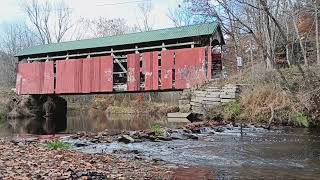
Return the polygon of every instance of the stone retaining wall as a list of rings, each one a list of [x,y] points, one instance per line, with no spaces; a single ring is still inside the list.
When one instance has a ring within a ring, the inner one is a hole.
[[[195,113],[204,114],[206,110],[214,107],[223,103],[234,101],[239,97],[240,91],[240,86],[238,85],[226,85],[222,87],[218,87],[214,85],[210,84],[208,84],[198,89],[193,90],[189,89],[184,90],[180,100],[179,99],[179,104],[180,112],[191,112]]]

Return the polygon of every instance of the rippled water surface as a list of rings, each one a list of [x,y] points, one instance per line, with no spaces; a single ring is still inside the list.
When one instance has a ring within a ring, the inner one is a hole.
[[[221,179],[316,179],[320,179],[320,130],[297,129],[267,130],[257,128],[244,130],[244,136],[240,137],[240,129],[235,128],[222,133],[210,134],[200,134],[200,140],[179,140],[168,142],[148,142],[128,144],[116,143],[100,145],[94,144],[87,147],[77,149],[89,153],[98,153],[102,152],[111,153],[115,150],[137,150],[144,156],[152,158],[162,159],[166,161],[179,164],[206,167],[210,168]],[[161,122],[165,125],[163,118],[159,118],[146,116],[134,116],[118,119],[115,115],[115,119],[110,118],[99,121],[105,122],[105,126],[101,129],[109,128],[133,130],[137,130],[149,128],[154,122]],[[86,130],[85,128],[80,130]]]

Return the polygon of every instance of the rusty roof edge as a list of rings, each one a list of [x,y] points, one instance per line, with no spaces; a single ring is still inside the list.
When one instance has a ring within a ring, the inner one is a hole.
[[[220,25],[214,22],[213,23],[209,23],[193,25],[178,27],[169,28],[143,32],[130,33],[121,35],[112,36],[97,38],[79,40],[71,41],[66,41],[64,42],[47,44],[39,45],[27,48],[24,49],[14,56],[17,57],[32,55],[58,52],[62,52],[72,50],[80,50],[88,48],[88,49],[97,48],[116,46],[123,45],[128,45],[133,44],[150,42],[155,41],[166,40],[182,38],[198,36],[203,35],[207,35],[212,34],[216,32]],[[185,35],[183,36],[166,38],[158,39],[150,41],[144,40],[146,41],[133,42],[129,42],[124,44],[112,45],[105,44],[101,43],[95,46],[82,47],[78,49],[76,48],[67,48],[63,50],[61,50],[56,46],[61,45],[69,45],[69,46],[82,44],[83,45],[87,43],[98,43],[98,41],[106,41],[111,39],[112,38],[124,38],[130,36],[147,34],[148,33],[150,34],[163,31],[185,30],[183,31],[185,31],[198,27],[198,30],[204,31],[201,33],[195,33],[195,34],[191,36]],[[54,49],[40,52],[35,48],[52,48]],[[201,28],[205,26],[206,26],[211,29],[206,32]],[[32,52],[32,51],[36,51],[37,52]]]

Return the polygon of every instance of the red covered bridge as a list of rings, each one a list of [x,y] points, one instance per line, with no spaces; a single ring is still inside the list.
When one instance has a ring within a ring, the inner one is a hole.
[[[16,89],[18,94],[78,94],[101,93],[176,90],[180,90],[192,87],[219,75],[221,71],[221,47],[224,43],[224,41],[220,26],[214,23],[166,29],[108,37],[84,40],[42,45],[25,49],[17,55],[19,62],[17,65],[17,72]]]

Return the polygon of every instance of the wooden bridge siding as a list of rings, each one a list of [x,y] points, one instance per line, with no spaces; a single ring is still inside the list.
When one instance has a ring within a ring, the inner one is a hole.
[[[153,74],[152,78],[153,78],[152,90],[159,90],[159,65],[158,52],[152,52],[152,56],[153,68]]]
[[[104,56],[100,57],[97,57],[89,59],[69,60],[57,61],[57,73],[56,92],[57,94],[68,93],[75,93],[108,92],[112,92],[113,88],[113,78],[112,74],[113,68],[113,60],[111,56]]]
[[[83,72],[82,64],[83,60],[81,59],[79,60],[65,60],[57,61],[56,64],[56,91],[54,91],[58,94],[67,93],[82,93],[82,70]]]
[[[43,76],[43,85],[42,89],[41,94],[50,94],[54,93],[54,63],[52,62],[45,62],[47,63],[42,63],[42,66],[44,66]]]
[[[200,84],[206,79],[205,74],[204,66],[205,60],[205,48],[195,48],[191,49],[185,49],[177,50],[175,54],[175,89],[181,89],[190,88],[196,85]]]
[[[161,90],[182,89],[189,88],[202,83],[205,80],[211,78],[211,71],[212,61],[206,62],[206,51],[207,49],[207,58],[211,59],[211,52],[210,48],[202,47],[200,48],[174,50],[167,50],[161,51],[160,66],[161,77],[159,79],[159,65],[158,52],[150,52],[142,54],[142,68],[140,68],[140,54],[129,54],[127,57],[127,68],[128,74],[127,91],[141,91],[140,86],[140,71],[145,75],[145,91],[158,90],[161,84]],[[113,57],[109,56],[102,56],[90,58],[74,60],[64,60],[56,61],[56,86],[55,93],[60,94],[95,93],[104,92],[113,92]],[[17,83],[16,85],[18,94],[54,94],[54,62],[46,62],[44,63],[17,64]],[[213,55],[213,60],[221,60],[221,55]],[[208,67],[206,74],[205,67],[206,63]],[[172,78],[175,73],[175,79]],[[173,85],[175,80],[175,88]]]
[[[147,91],[154,90],[158,90],[158,52],[146,52],[148,53],[143,53],[142,58],[142,71],[145,76],[145,90]]]
[[[113,57],[111,56],[104,56],[100,57],[100,83],[99,81],[100,87],[100,92],[112,92],[113,90]]]
[[[207,77],[208,79],[212,79],[212,54],[211,47],[210,45],[207,49],[208,63],[207,68],[208,66],[207,71]]]
[[[82,69],[83,73],[82,74],[82,92],[85,93],[89,93],[91,92],[91,88],[93,83],[92,82],[92,75],[94,68],[93,69],[92,59],[83,59],[83,65]]]
[[[129,54],[127,58],[127,68],[128,74],[127,87],[127,91],[139,91],[140,89],[140,55],[138,54]]]
[[[45,63],[34,63],[18,64],[17,67],[17,73],[16,86],[17,94],[50,94],[54,93],[54,85],[53,87],[54,81],[53,62],[47,62]]]
[[[93,67],[91,74],[92,72],[91,78],[92,76],[91,82],[92,80],[91,85],[91,92],[99,92],[100,90],[101,73],[101,67],[100,69],[101,64],[100,57],[93,57],[95,58],[90,58],[92,61],[92,69]]]
[[[173,77],[174,59],[174,50],[167,50],[161,52],[161,89],[163,90],[172,89],[173,87]]]

